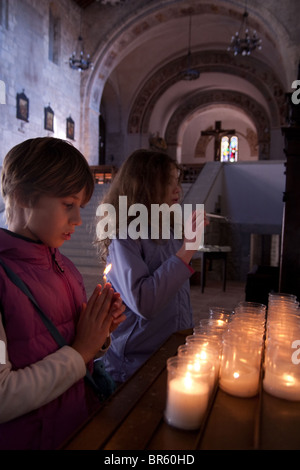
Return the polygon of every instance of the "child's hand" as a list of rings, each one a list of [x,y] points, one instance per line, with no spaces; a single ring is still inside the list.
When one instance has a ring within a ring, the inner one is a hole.
[[[185,221],[184,228],[184,235],[185,235],[184,239],[186,246],[187,250],[197,251],[202,243],[203,245],[204,235],[204,228],[207,224],[207,220],[205,215],[205,211],[201,209],[192,212],[188,219]]]
[[[72,347],[80,353],[86,363],[93,359],[105,342],[110,332],[111,327],[114,320],[113,314],[119,318],[121,308],[114,298],[114,291],[110,285],[107,283],[103,289],[99,284],[95,289],[87,304],[84,304],[78,321],[76,335]]]
[[[125,307],[123,303],[119,293],[114,293],[112,304],[111,313],[112,317],[112,321],[110,329],[110,332],[113,332],[126,318],[126,317],[123,313],[125,309]]]
[[[181,247],[176,254],[180,258],[186,263],[189,263],[193,255],[199,248],[202,243],[203,245],[204,237],[204,230],[205,226],[209,224],[206,217],[204,210],[197,210],[192,212],[192,213],[186,221],[184,227],[185,234],[182,246]]]

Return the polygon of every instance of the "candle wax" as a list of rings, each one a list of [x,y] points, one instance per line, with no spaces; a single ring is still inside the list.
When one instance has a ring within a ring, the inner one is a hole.
[[[270,371],[266,367],[263,383],[263,389],[268,393],[276,397],[292,401],[300,401],[300,380],[294,376],[287,373],[289,372],[275,374],[275,373]]]
[[[170,425],[187,430],[191,430],[199,428],[208,404],[209,394],[209,385],[203,382],[199,382],[192,379],[188,382],[183,378],[175,378],[169,381],[168,386],[167,407],[166,405],[165,418]]]
[[[250,369],[244,370],[231,371],[227,373],[227,371],[221,373],[219,385],[222,390],[232,395],[240,397],[250,397],[254,396],[258,393],[259,383],[259,370],[254,368]]]

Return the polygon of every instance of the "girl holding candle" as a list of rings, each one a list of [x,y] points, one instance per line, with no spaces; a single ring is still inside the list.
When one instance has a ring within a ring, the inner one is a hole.
[[[112,345],[106,355],[101,360],[116,382],[123,382],[133,374],[146,360],[174,332],[194,326],[190,302],[189,279],[193,271],[189,265],[192,257],[196,250],[191,250],[187,238],[176,239],[171,229],[169,239],[133,238],[120,232],[120,222],[118,219],[115,238],[104,237],[98,240],[104,260],[113,265],[107,276],[112,285],[121,295],[126,307],[126,320],[112,335]],[[181,194],[180,180],[181,176],[178,164],[164,152],[140,149],[132,153],[119,170],[107,194],[101,203],[110,204],[119,212],[120,196],[127,196],[128,206],[141,203],[151,215],[151,205],[165,203],[169,206],[179,203]],[[192,232],[203,231],[205,222],[194,215],[190,222]],[[151,231],[151,220],[149,219],[149,234]],[[130,223],[129,217],[126,224]]]
[[[0,260],[23,280],[28,287],[43,311],[64,338],[66,345],[60,348],[42,321],[38,312],[24,292],[13,283],[1,265],[0,272],[0,340],[6,347],[6,358],[0,364],[0,449],[55,449],[88,417],[89,405],[96,406],[96,397],[92,389],[84,380],[87,368],[92,372],[93,359],[97,354],[105,352],[109,335],[124,319],[124,308],[119,294],[115,294],[110,285],[96,287],[87,303],[82,277],[71,261],[60,253],[58,248],[66,241],[81,223],[80,210],[92,197],[94,182],[88,165],[82,154],[70,144],[59,139],[45,137],[27,140],[11,149],[4,160],[2,175],[2,192],[5,204],[8,230],[0,229]]]

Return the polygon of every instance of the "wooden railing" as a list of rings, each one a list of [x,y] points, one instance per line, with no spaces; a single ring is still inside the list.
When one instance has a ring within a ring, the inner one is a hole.
[[[117,173],[117,169],[115,166],[107,165],[98,165],[96,166],[90,166],[90,168],[94,176],[95,184],[103,184],[110,183],[113,179],[116,173]]]
[[[95,182],[97,184],[103,184],[111,182],[118,170],[117,167],[109,165],[97,165],[95,166],[90,166],[91,169],[94,176]],[[197,178],[204,166],[204,164],[182,164],[181,167],[183,170],[183,183],[193,183]]]

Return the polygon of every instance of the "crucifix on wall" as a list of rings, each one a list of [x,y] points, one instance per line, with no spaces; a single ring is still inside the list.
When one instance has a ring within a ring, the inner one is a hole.
[[[215,124],[215,129],[206,131],[202,131],[201,134],[203,136],[213,136],[215,140],[214,145],[214,160],[216,161],[220,161],[221,144],[221,140],[223,136],[228,135],[233,135],[237,132],[233,129],[226,130],[221,128],[221,121],[216,121]]]

